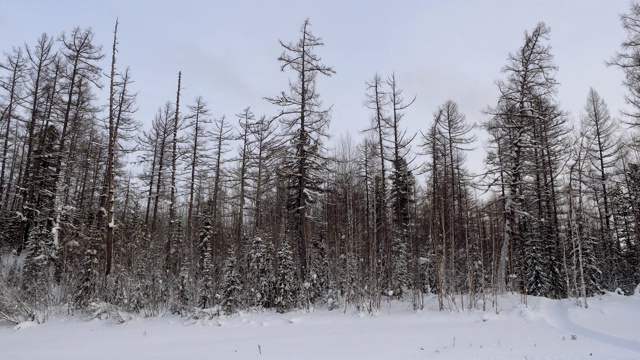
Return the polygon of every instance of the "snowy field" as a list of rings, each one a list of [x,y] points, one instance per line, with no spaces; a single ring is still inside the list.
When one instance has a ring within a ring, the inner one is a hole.
[[[106,359],[110,360],[145,359],[640,359],[640,293],[632,296],[609,294],[589,299],[589,309],[579,308],[572,299],[559,301],[529,297],[527,307],[521,305],[519,294],[499,298],[498,313],[488,305],[486,310],[434,312],[435,298],[428,299],[427,309],[419,312],[413,311],[410,303],[395,302],[383,304],[381,311],[374,315],[358,313],[349,309],[345,311],[318,309],[312,312],[297,312],[278,314],[274,312],[244,313],[207,320],[197,320],[170,315],[129,321],[118,325],[112,320],[92,320],[80,317],[55,316],[44,324],[23,323],[16,327],[0,327],[0,359]]]

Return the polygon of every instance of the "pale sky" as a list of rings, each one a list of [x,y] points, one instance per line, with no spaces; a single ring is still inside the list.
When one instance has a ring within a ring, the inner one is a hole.
[[[551,46],[559,71],[556,78],[560,83],[558,96],[562,106],[577,121],[584,105],[589,88],[594,87],[607,103],[614,117],[625,107],[620,69],[606,67],[604,62],[613,55],[625,37],[618,15],[627,12],[630,4],[627,0],[449,1],[352,1],[272,0],[236,1],[141,1],[0,0],[0,49],[6,51],[25,42],[32,46],[43,31],[56,36],[77,26],[94,28],[96,43],[104,45],[105,54],[110,50],[115,19],[120,18],[118,67],[130,66],[138,95],[138,119],[148,124],[158,108],[167,101],[174,102],[178,70],[183,72],[183,105],[191,104],[196,96],[203,95],[215,117],[225,115],[232,120],[244,107],[251,106],[256,115],[275,115],[278,109],[263,99],[287,89],[289,73],[281,73],[277,57],[283,52],[278,42],[298,41],[300,26],[306,17],[310,18],[313,33],[324,40],[325,46],[317,50],[326,65],[334,66],[336,73],[333,77],[319,79],[317,87],[325,105],[334,105],[330,132],[336,138],[348,132],[355,137],[369,125],[370,111],[364,107],[365,84],[377,71],[384,77],[394,72],[406,98],[417,96],[415,104],[406,110],[405,125],[412,131],[427,129],[438,106],[450,99],[456,102],[469,121],[479,123],[487,119],[481,111],[496,102],[498,94],[495,84],[510,52],[514,52],[521,46],[524,32],[541,20],[551,27]],[[468,166],[480,170],[482,156],[470,156]],[[108,55],[102,65],[106,72],[109,66]]]

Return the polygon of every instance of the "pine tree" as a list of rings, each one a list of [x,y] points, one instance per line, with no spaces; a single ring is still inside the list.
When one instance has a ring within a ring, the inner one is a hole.
[[[272,307],[273,297],[272,291],[274,274],[272,254],[268,250],[267,244],[260,236],[256,236],[253,241],[249,250],[248,257],[247,276],[247,284],[246,288],[251,305],[266,308]]]
[[[220,285],[220,305],[226,314],[231,314],[237,310],[242,303],[241,297],[242,293],[242,286],[239,273],[238,273],[236,256],[232,246],[230,247],[224,264],[222,276],[222,281]]]
[[[413,201],[413,191],[415,179],[409,170],[406,162],[403,158],[399,158],[394,166],[393,186],[394,190],[394,195],[392,199],[392,204],[396,211],[397,222],[395,232],[393,247],[394,264],[393,269],[393,290],[396,295],[401,296],[404,290],[410,288],[411,284],[410,269],[411,250],[410,235],[412,231],[409,210],[409,206]]]
[[[201,285],[199,305],[202,308],[207,308],[213,306],[214,302],[213,291],[214,293],[214,276],[213,271],[211,242],[213,229],[212,228],[209,215],[205,214],[202,218],[202,226],[199,233],[198,244],[199,259],[197,272],[201,280],[202,285]]]
[[[41,216],[35,218],[27,239],[26,251],[25,274],[25,279],[30,282],[34,280],[35,284],[30,285],[42,286],[48,280],[52,280],[54,267],[59,255],[59,247],[57,242],[53,235],[47,226],[47,219]]]
[[[275,294],[274,305],[279,313],[283,313],[295,308],[298,304],[298,294],[299,288],[297,280],[292,251],[288,243],[283,239],[277,254],[277,263],[275,285]]]
[[[303,285],[305,288],[308,304],[306,305],[310,306],[320,300],[326,300],[326,295],[329,288],[329,256],[323,237],[319,235],[312,238],[310,250],[310,257],[309,274],[307,282]]]

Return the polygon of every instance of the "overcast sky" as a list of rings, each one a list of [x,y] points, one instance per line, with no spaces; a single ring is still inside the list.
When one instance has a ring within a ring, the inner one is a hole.
[[[327,65],[333,66],[337,73],[332,78],[319,78],[318,89],[325,104],[334,106],[330,132],[336,137],[348,132],[355,136],[369,124],[370,112],[364,107],[365,83],[377,72],[384,77],[394,72],[406,98],[417,96],[416,103],[405,112],[406,126],[413,131],[427,128],[437,107],[449,99],[457,102],[469,121],[480,123],[486,119],[481,110],[495,103],[498,95],[495,84],[510,52],[516,51],[522,44],[523,33],[542,21],[551,27],[551,47],[558,67],[559,99],[563,108],[577,121],[584,105],[589,87],[594,87],[604,99],[615,116],[625,106],[621,71],[604,65],[626,36],[620,25],[619,14],[627,12],[630,3],[626,0],[522,1],[505,0],[499,1],[348,1],[263,0],[245,1],[68,1],[3,1],[0,5],[0,50],[6,51],[25,42],[32,46],[43,31],[56,36],[77,26],[94,28],[95,42],[110,50],[114,21],[120,18],[118,66],[130,66],[138,95],[138,119],[148,124],[164,101],[174,101],[178,70],[183,72],[183,104],[190,104],[197,95],[202,95],[209,104],[215,117],[226,114],[229,119],[249,105],[256,114],[274,115],[278,110],[263,99],[286,89],[290,73],[280,73],[277,57],[283,52],[277,40],[286,42],[298,40],[300,26],[306,17],[310,18],[313,33],[324,40],[325,46],[317,51]],[[478,169],[481,157],[470,157],[470,167]],[[103,70],[110,65],[105,59]]]

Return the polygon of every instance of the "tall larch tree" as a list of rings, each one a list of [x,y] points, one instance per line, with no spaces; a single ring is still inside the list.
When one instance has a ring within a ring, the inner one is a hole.
[[[628,123],[632,126],[636,128],[640,127],[640,4],[636,1],[631,1],[629,13],[619,15],[623,29],[627,32],[627,37],[620,45],[620,50],[611,57],[606,65],[617,67],[621,69],[624,75],[623,85],[627,88],[628,93],[625,96],[626,103],[630,105],[631,109],[622,111],[629,119]],[[636,139],[633,144],[638,145],[638,141]]]
[[[5,91],[2,97],[4,101],[5,105],[0,111],[0,122],[4,128],[1,163],[0,170],[0,210],[6,212],[9,194],[12,190],[6,185],[11,183],[12,179],[6,176],[11,133],[12,127],[12,123],[16,118],[18,107],[22,101],[23,82],[26,74],[25,73],[27,63],[23,53],[22,48],[14,48],[12,53],[5,53],[5,61],[0,64],[0,69],[6,70],[7,74],[2,78],[0,78],[0,85]],[[17,145],[17,140],[14,144]]]
[[[115,207],[116,169],[119,157],[124,149],[122,142],[130,139],[139,126],[131,117],[135,110],[135,94],[131,93],[130,86],[132,82],[129,67],[122,74],[118,74],[116,65],[117,55],[117,44],[118,20],[116,20],[113,39],[109,90],[109,109],[107,122],[108,136],[107,158],[101,198],[101,213],[106,216],[105,230],[106,246],[105,274],[110,275],[112,264],[113,245],[115,222]]]
[[[306,19],[300,29],[300,39],[294,43],[280,43],[284,50],[279,59],[282,71],[289,69],[293,72],[295,79],[290,81],[289,92],[282,91],[277,97],[267,99],[282,109],[277,116],[282,124],[285,138],[291,143],[287,153],[287,162],[282,170],[288,181],[290,201],[287,208],[292,215],[290,227],[297,246],[300,276],[303,281],[307,279],[308,259],[308,247],[311,236],[310,221],[313,214],[309,205],[317,201],[323,180],[322,171],[327,160],[324,151],[323,139],[328,137],[327,130],[329,125],[331,108],[323,108],[316,87],[316,82],[318,75],[330,76],[335,73],[332,67],[323,64],[320,57],[315,53],[316,49],[324,45],[321,39],[312,34],[310,20]]]
[[[410,145],[417,134],[409,134],[407,130],[402,128],[401,122],[404,116],[404,111],[415,102],[415,96],[410,102],[405,102],[401,90],[398,85],[395,74],[392,74],[387,81],[389,88],[389,102],[391,114],[385,121],[390,134],[387,144],[393,169],[390,177],[392,187],[390,194],[393,212],[394,237],[389,252],[393,260],[390,266],[392,273],[390,286],[399,294],[410,285],[409,278],[409,253],[414,244],[410,243],[410,215],[409,210],[410,204],[413,200],[413,190],[415,181],[410,166],[412,159],[410,159]]]
[[[589,165],[589,169],[585,175],[586,185],[597,207],[597,217],[599,232],[600,247],[603,253],[600,259],[606,259],[603,263],[605,286],[609,288],[616,288],[619,275],[615,269],[619,264],[618,253],[621,245],[617,243],[613,235],[611,196],[612,182],[619,151],[617,147],[618,139],[616,135],[617,124],[610,115],[607,105],[595,90],[590,88],[582,117],[582,132],[585,137],[585,159]]]
[[[537,170],[533,165],[538,158],[535,153],[539,148],[539,137],[535,135],[536,126],[547,116],[538,105],[546,101],[553,103],[557,85],[555,78],[556,67],[548,44],[550,28],[540,22],[531,33],[525,32],[523,45],[514,53],[509,54],[507,64],[502,70],[507,79],[497,82],[500,95],[497,105],[486,112],[493,118],[484,125],[493,138],[494,149],[489,149],[490,171],[495,175],[500,174],[500,179],[494,177],[493,184],[499,186],[503,194],[504,220],[504,228],[497,277],[498,292],[506,292],[506,267],[510,246],[519,249],[517,268],[519,277],[517,281],[524,293],[526,286],[524,245],[531,234],[532,225],[541,220],[528,216],[530,207],[536,204],[535,196],[530,196],[533,187],[528,174]],[[497,151],[496,156],[491,156],[492,151]]]
[[[177,182],[178,160],[178,131],[180,127],[180,106],[182,72],[178,72],[178,79],[174,117],[171,126],[171,149],[170,176],[169,217],[170,224],[169,235],[166,242],[166,264],[167,268],[170,272],[174,272],[178,270],[181,264],[180,260],[182,241],[181,219],[177,215]]]
[[[371,117],[371,126],[364,131],[371,132],[371,145],[376,147],[365,147],[369,155],[377,157],[378,163],[377,168],[371,168],[372,194],[371,204],[374,209],[372,222],[374,225],[371,239],[374,243],[372,255],[375,261],[373,273],[377,280],[388,284],[390,272],[390,241],[387,211],[387,191],[386,141],[388,137],[387,121],[389,121],[385,109],[389,101],[384,88],[384,83],[380,75],[376,74],[371,80],[366,83],[367,89],[365,104],[373,113]]]

